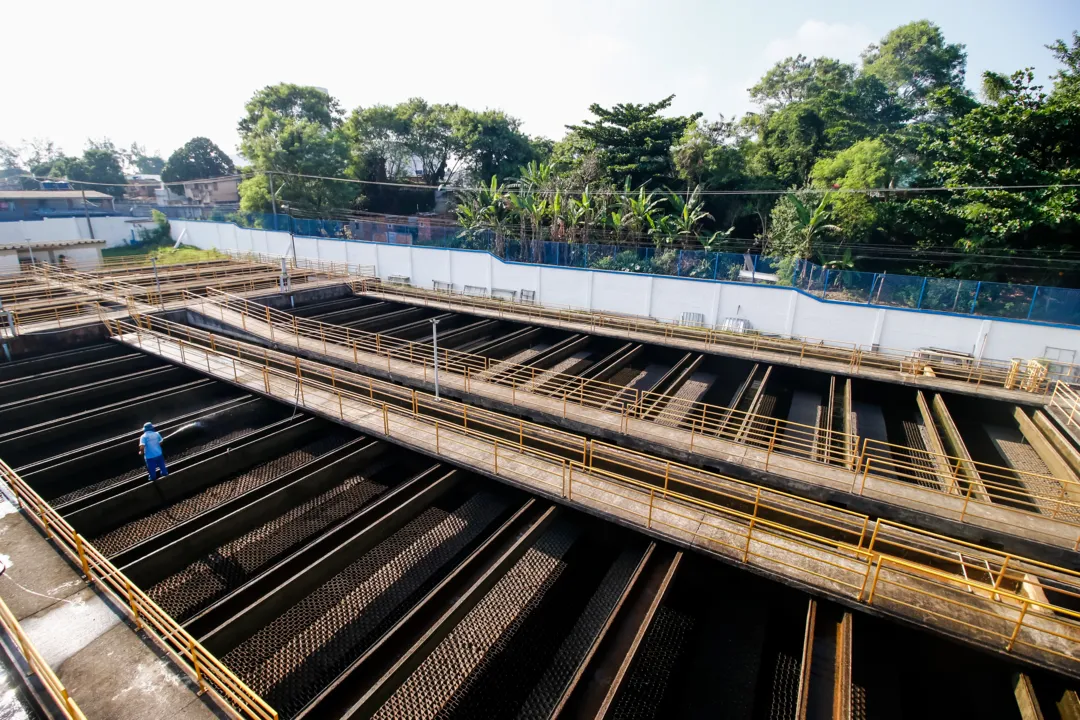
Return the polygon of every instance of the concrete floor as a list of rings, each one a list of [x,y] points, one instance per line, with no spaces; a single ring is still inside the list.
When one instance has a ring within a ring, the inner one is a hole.
[[[141,720],[151,718],[215,719],[221,714],[197,694],[197,687],[130,624],[121,610],[87,583],[40,531],[7,501],[0,501],[0,558],[8,568],[0,579],[0,595],[88,718],[107,718],[111,720]],[[0,719],[23,717],[15,706],[13,715],[6,714],[8,687],[0,684]]]

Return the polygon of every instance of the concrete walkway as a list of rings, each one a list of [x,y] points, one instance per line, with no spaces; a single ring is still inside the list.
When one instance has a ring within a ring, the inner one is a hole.
[[[8,568],[0,579],[0,594],[21,624],[23,629],[65,685],[72,697],[89,719],[140,720],[163,718],[198,720],[222,717],[217,709],[197,695],[197,687],[127,621],[126,614],[84,581],[81,575],[48,540],[5,499],[0,504],[0,558]]]

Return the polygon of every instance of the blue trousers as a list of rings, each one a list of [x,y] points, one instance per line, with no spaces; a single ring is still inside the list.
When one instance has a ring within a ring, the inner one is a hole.
[[[167,476],[168,473],[163,455],[151,458],[144,458],[149,475],[149,480],[154,482],[157,478],[157,472],[160,472],[161,477]]]

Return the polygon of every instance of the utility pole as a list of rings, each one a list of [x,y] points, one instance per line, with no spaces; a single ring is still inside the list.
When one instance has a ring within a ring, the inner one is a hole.
[[[430,319],[432,326],[433,333],[432,337],[433,341],[433,354],[434,372],[435,394],[435,400],[440,402],[439,375],[438,356],[437,333],[437,326],[439,319]]]
[[[88,211],[88,205],[85,193],[85,189],[82,190],[82,200],[84,212],[84,216],[86,220],[90,235],[90,239],[95,239],[94,233],[91,220]]]
[[[278,230],[278,225],[276,204],[272,173],[268,171],[267,174],[271,201],[274,220],[274,231]]]

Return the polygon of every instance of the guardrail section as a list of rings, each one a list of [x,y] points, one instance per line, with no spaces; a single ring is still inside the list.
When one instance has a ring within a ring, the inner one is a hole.
[[[208,693],[223,710],[232,717],[259,720],[277,720],[278,713],[248,687],[140,589],[127,578],[96,548],[76,532],[74,528],[5,463],[0,459],[0,477],[14,492],[25,515],[38,526],[63,554],[81,567],[84,577],[115,601],[118,607],[124,607],[133,623],[149,637],[198,684],[200,691]]]
[[[604,330],[699,344],[704,349],[722,348],[730,353],[763,357],[774,356],[779,362],[790,362],[795,359],[804,364],[823,362],[856,376],[863,370],[877,371],[909,377],[925,376],[954,381],[978,388],[983,386],[1041,394],[1049,392],[1052,380],[1074,378],[1080,374],[1074,365],[1055,365],[1055,373],[1051,376],[1048,364],[1040,361],[974,359],[945,354],[918,356],[906,351],[886,348],[870,350],[858,345],[811,338],[790,339],[753,332],[737,332],[665,322],[657,319],[607,314],[578,308],[543,306],[525,302],[483,298],[445,290],[428,290],[402,284],[385,283],[371,278],[354,281],[354,290],[358,292],[445,303],[465,309],[469,308],[504,313],[507,318],[578,324],[594,330]]]
[[[37,676],[42,685],[64,717],[70,720],[86,720],[86,717],[76,703],[69,695],[64,685],[28,637],[24,633],[20,624],[5,602],[0,598],[0,624],[19,650],[27,664],[30,673]]]
[[[1080,484],[1064,479],[976,462],[938,453],[867,439],[839,430],[827,430],[741,410],[698,402],[688,403],[675,396],[635,390],[609,383],[493,359],[440,347],[437,360],[442,386],[571,419],[665,446],[876,499],[947,518],[1074,549],[1080,548]],[[249,300],[211,289],[201,296],[189,296],[189,307],[199,307],[203,314],[265,339],[404,377],[427,381],[433,378],[436,360],[431,343],[408,341],[289,315]],[[968,473],[982,478],[971,483]]]
[[[177,363],[418,450],[607,515],[666,538],[838,598],[917,623],[971,643],[1080,678],[1080,613],[1073,609],[1080,598],[1080,573],[847,511],[720,475],[587,439],[568,432],[534,424],[286,354],[144,316],[134,322],[109,320],[113,338]]]

